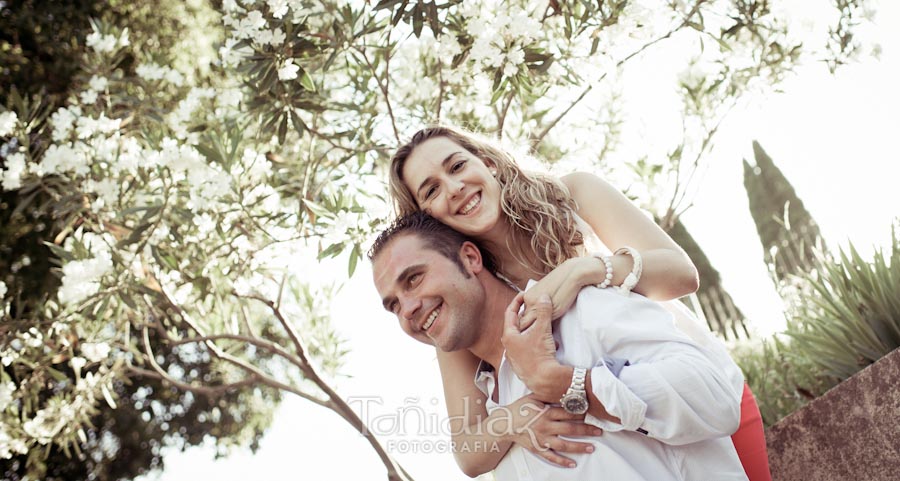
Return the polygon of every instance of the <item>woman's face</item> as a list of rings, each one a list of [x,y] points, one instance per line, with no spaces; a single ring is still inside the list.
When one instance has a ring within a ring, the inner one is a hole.
[[[458,144],[446,137],[436,137],[425,141],[415,148],[407,159],[401,173],[405,184],[420,208],[447,225],[467,235],[478,237],[486,234],[497,225],[501,215],[500,200],[501,187],[491,172],[493,168]]]

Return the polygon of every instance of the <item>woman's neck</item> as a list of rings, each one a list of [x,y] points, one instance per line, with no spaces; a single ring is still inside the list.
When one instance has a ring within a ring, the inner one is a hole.
[[[526,286],[529,279],[539,280],[545,274],[533,267],[541,264],[531,250],[530,244],[524,234],[517,228],[504,219],[498,225],[495,229],[478,239],[482,246],[494,255],[499,272],[517,287],[523,290]],[[515,256],[512,251],[517,248],[525,258]]]

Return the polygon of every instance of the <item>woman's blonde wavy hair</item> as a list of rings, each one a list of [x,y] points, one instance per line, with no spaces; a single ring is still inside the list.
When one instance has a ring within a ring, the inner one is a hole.
[[[406,161],[416,147],[427,140],[438,137],[444,137],[455,142],[483,161],[492,163],[497,171],[496,177],[501,187],[500,203],[503,212],[508,218],[515,234],[512,239],[507,239],[507,246],[515,259],[539,273],[546,274],[566,260],[578,255],[578,247],[583,244],[583,237],[576,224],[575,215],[577,207],[567,188],[557,179],[551,176],[522,170],[509,153],[504,150],[494,141],[479,135],[446,125],[438,125],[425,128],[414,134],[411,140],[399,148],[392,158],[390,172],[389,185],[396,213],[401,216],[420,210],[418,203],[403,181],[403,169]]]

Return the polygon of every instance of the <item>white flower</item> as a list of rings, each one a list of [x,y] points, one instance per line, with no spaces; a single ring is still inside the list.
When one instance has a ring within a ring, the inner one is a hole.
[[[8,290],[6,285],[4,281],[0,281],[0,299],[2,299],[6,294]]]
[[[506,31],[513,37],[519,39],[524,43],[529,43],[538,37],[541,31],[542,27],[541,23],[536,19],[523,12],[521,12],[514,15],[506,27]]]
[[[463,2],[458,11],[460,15],[466,18],[470,18],[480,13],[479,9],[475,2]]]
[[[280,80],[284,81],[296,79],[298,76],[299,66],[293,64],[292,59],[288,59],[278,71],[278,76]]]
[[[509,77],[515,76],[518,72],[519,70],[518,66],[511,63],[512,62],[508,62],[504,65],[503,72],[504,76]]]
[[[252,10],[240,22],[235,29],[235,36],[240,39],[249,38],[254,37],[266,24],[266,20],[260,11]]]
[[[483,38],[481,34],[485,33],[487,29],[487,25],[484,19],[477,18],[469,21],[467,28],[467,32],[477,40],[479,38]]]
[[[70,361],[71,366],[78,376],[80,377],[81,369],[86,365],[87,361],[84,357],[74,356]]]
[[[62,284],[58,292],[59,302],[65,305],[77,303],[99,291],[100,287],[99,280],[107,273],[113,269],[111,257],[107,246],[98,240],[91,245],[95,257],[87,259],[69,262],[63,266],[63,273]]]
[[[165,80],[175,86],[182,86],[184,82],[184,77],[182,73],[177,70],[173,69],[168,69],[165,73]]]
[[[280,19],[287,13],[288,9],[288,5],[287,0],[267,0],[267,3],[271,11],[272,16],[275,18]]]
[[[0,412],[3,412],[6,408],[13,400],[13,394],[16,390],[15,384],[11,382],[7,382],[6,384],[0,384]]]
[[[216,101],[219,106],[233,109],[238,107],[243,97],[240,89],[234,88],[227,88],[219,91],[216,96]]]
[[[104,77],[100,77],[95,75],[90,79],[89,83],[90,89],[100,92],[106,90],[108,84],[108,80]]]
[[[116,47],[118,40],[113,35],[104,35],[95,30],[86,37],[86,45],[99,53],[104,53],[113,51]],[[127,35],[125,35],[124,41],[128,44]]]
[[[129,33],[127,28],[125,28],[122,32],[118,40],[118,45],[121,47],[129,46],[130,44]]]
[[[7,433],[3,424],[0,424],[0,459],[9,459],[15,454],[25,454],[29,451],[27,445],[23,440],[10,438],[9,434]]]
[[[497,47],[491,43],[491,39],[486,36],[477,38],[472,47],[470,53],[471,59],[475,62],[480,62],[487,66],[495,67],[499,67],[504,58],[503,52]]]
[[[56,412],[52,412],[49,408],[39,410],[34,418],[25,422],[23,426],[24,431],[42,445],[48,444],[64,427],[68,420]]]
[[[63,107],[57,110],[51,117],[51,123],[54,129],[53,134],[53,140],[56,142],[61,142],[68,137],[73,125],[77,119],[77,117],[81,115],[80,107],[74,106],[69,109]]]
[[[98,343],[85,343],[81,344],[81,352],[88,361],[93,362],[98,362],[107,358],[111,350],[109,345],[103,341]]]
[[[164,68],[154,63],[144,63],[136,67],[135,72],[142,79],[150,81],[158,80],[162,79],[165,74]]]
[[[286,39],[286,36],[283,30],[279,28],[277,28],[270,31],[269,41],[267,43],[274,46],[279,46],[283,44]]]
[[[98,94],[96,91],[90,89],[82,92],[80,97],[83,104],[88,105],[94,104],[97,100]]]
[[[521,48],[517,48],[507,53],[507,61],[514,65],[518,65],[524,62],[525,54],[524,50]]]
[[[436,49],[440,56],[443,60],[449,62],[462,51],[461,47],[455,35],[445,34],[441,36],[436,45]]]
[[[26,170],[26,159],[24,154],[20,153],[10,154],[6,159],[6,167],[2,172],[2,181],[0,181],[4,190],[14,190],[21,187],[21,176]]]
[[[18,119],[16,113],[11,111],[0,113],[0,137],[5,137],[11,134],[14,130],[17,124]]]
[[[40,162],[40,170],[46,175],[67,172],[74,170],[82,170],[86,168],[88,161],[82,153],[76,150],[71,146],[63,144],[64,145],[52,145],[48,148]]]
[[[213,232],[218,224],[217,220],[212,217],[207,213],[204,213],[198,216],[195,216],[193,221],[194,225],[198,230],[198,232],[201,236],[205,236]]]
[[[98,292],[100,288],[99,282],[92,282],[86,281],[78,283],[73,282],[65,283],[58,289],[58,297],[61,304],[73,304],[85,299]]]

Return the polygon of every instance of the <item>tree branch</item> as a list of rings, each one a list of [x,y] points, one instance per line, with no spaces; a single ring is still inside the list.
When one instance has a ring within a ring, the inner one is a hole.
[[[388,113],[397,144],[401,143],[399,131],[397,127],[395,117],[389,96],[390,68],[389,70],[390,54],[389,50],[385,55],[385,79],[383,83],[379,77],[378,73],[366,54],[364,47],[354,47],[355,50],[360,53],[363,59],[374,77],[385,100]],[[389,42],[390,32],[388,35],[388,44]]]
[[[604,72],[599,78],[587,86],[577,98],[559,115],[555,118],[532,140],[531,145],[532,150],[536,150],[537,146],[541,143],[548,133],[593,89],[593,85],[600,82],[607,77],[608,72]],[[687,26],[691,18],[695,15],[704,1],[698,1],[686,17],[683,22],[663,35],[645,44],[638,49],[616,63],[615,68],[619,67],[652,46],[664,40],[669,38],[676,32]]]
[[[355,412],[318,374],[306,357],[305,350],[299,336],[293,326],[285,319],[278,306],[272,300],[256,295],[240,295],[232,293],[237,297],[257,300],[268,306],[270,310],[286,331],[294,344],[298,356],[309,368],[309,372],[304,372],[305,376],[327,395],[334,411],[340,415],[366,438],[388,470],[388,478],[392,481],[401,481],[411,479],[408,474],[402,469],[384,449]]]

